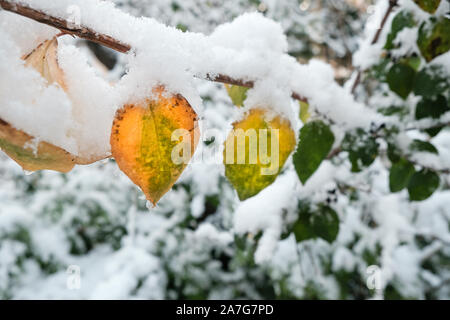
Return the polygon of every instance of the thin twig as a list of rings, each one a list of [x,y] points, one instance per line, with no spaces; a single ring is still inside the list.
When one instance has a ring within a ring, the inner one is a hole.
[[[377,43],[386,23],[388,18],[392,12],[395,6],[396,7],[398,3],[398,0],[389,0],[389,6],[381,22],[380,26],[377,30],[377,31],[372,40],[371,45],[373,45]],[[359,84],[361,80],[362,75],[362,71],[360,70],[359,70],[356,77],[351,90],[351,93],[354,94],[356,89]]]
[[[415,236],[419,236],[433,239],[435,241],[442,243],[447,246],[450,246],[450,239],[445,239],[438,235],[427,231],[417,231],[416,233],[415,231]]]
[[[333,149],[328,155],[326,159],[329,160],[333,158],[338,155],[343,151],[341,147],[336,147],[338,148]]]
[[[9,11],[29,18],[36,21],[56,28],[67,34],[69,34],[94,42],[98,43],[119,52],[125,53],[131,50],[131,46],[123,43],[107,35],[99,33],[87,27],[82,26],[78,26],[65,20],[47,14],[43,12],[15,2],[11,2],[7,0],[0,0],[0,7],[7,11]]]
[[[426,261],[432,257],[437,253],[441,251],[444,246],[443,246],[442,242],[438,241],[435,241],[425,248],[424,248],[420,258],[421,263],[424,263],[422,262]]]
[[[396,7],[398,3],[398,0],[389,0],[389,6],[381,22],[380,27],[377,31],[371,43],[372,45],[377,43],[381,34],[382,30],[383,30],[388,18],[392,12],[395,6]]]
[[[450,122],[446,122],[444,123],[438,123],[428,127],[424,127],[414,126],[408,127],[404,130],[406,131],[421,130],[425,130],[438,128],[442,128],[448,126],[450,126]]]
[[[430,288],[429,292],[433,293],[440,290],[442,288],[450,283],[450,277],[448,278],[447,278],[443,280],[437,285]]]
[[[97,43],[122,53],[128,53],[132,48],[129,44],[124,43],[108,35],[97,32],[86,26],[78,26],[65,20],[48,14],[39,10],[37,10],[19,3],[13,2],[6,0],[0,0],[0,7],[8,11],[18,14],[36,21],[56,28],[60,30],[64,33],[68,34]],[[236,79],[227,75],[221,74],[213,75],[213,73],[208,73],[203,79],[211,81],[251,88],[254,86],[254,81],[247,81],[240,79]],[[292,98],[300,101],[307,102],[307,99],[301,95],[295,92],[292,93]]]

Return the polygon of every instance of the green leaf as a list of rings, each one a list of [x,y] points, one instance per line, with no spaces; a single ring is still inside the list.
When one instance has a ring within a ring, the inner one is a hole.
[[[408,185],[408,189],[409,195],[411,201],[421,201],[426,199],[430,197],[439,186],[440,181],[439,177],[435,172],[424,169],[419,172],[417,172],[412,176]]]
[[[391,60],[386,58],[382,58],[379,63],[373,66],[370,70],[370,76],[371,76],[378,80],[382,82],[386,82],[386,75],[391,64]]]
[[[392,163],[395,163],[401,160],[401,153],[399,149],[396,145],[396,144],[392,142],[388,142],[387,154],[389,159]]]
[[[409,114],[409,110],[404,106],[390,106],[388,107],[384,107],[377,110],[380,113],[386,116],[392,116],[396,115],[401,118]]]
[[[334,142],[334,136],[328,125],[327,125],[321,121],[313,121],[304,125],[300,132],[300,137],[296,153],[294,154],[293,159],[296,171],[303,185],[318,168],[323,160],[326,158],[330,151]]]
[[[411,67],[416,71],[418,70],[421,64],[421,58],[417,56],[413,56],[406,58],[402,59],[402,63],[403,62]]]
[[[352,165],[352,171],[357,172],[361,171],[363,167],[370,166],[376,158],[378,154],[378,144],[375,137],[373,137],[370,133],[366,133],[363,129],[359,128],[355,132],[347,133],[343,140],[342,147],[343,150],[349,152],[349,159]]]
[[[393,43],[395,39],[397,36],[397,34],[405,28],[409,28],[414,27],[415,23],[413,16],[410,12],[402,11],[396,15],[392,21],[391,28],[391,32],[388,34],[386,43],[384,47],[386,50],[390,50],[395,48],[394,44]]]
[[[242,107],[245,100],[246,100],[247,96],[247,92],[250,88],[235,85],[231,85],[225,84],[226,89],[232,101],[235,106]]]
[[[182,31],[183,32],[184,32],[188,31],[188,27],[185,25],[181,23],[180,23],[176,25],[176,28]]]
[[[413,92],[417,95],[428,98],[436,96],[441,94],[445,92],[450,86],[449,79],[445,74],[441,66],[434,65],[423,69],[417,74],[413,88]]]
[[[446,112],[450,111],[450,109],[444,96],[441,95],[434,99],[423,98],[417,105],[415,115],[417,119],[421,119],[430,117],[436,119],[440,118]]]
[[[402,158],[400,161],[392,165],[390,170],[389,181],[389,185],[391,192],[398,192],[407,187],[410,180],[415,171],[413,164],[408,161]]]
[[[336,238],[339,232],[339,218],[337,214],[331,207],[324,205],[320,205],[316,214],[317,214],[313,225],[313,229],[317,237],[321,238],[325,240],[331,244]]]
[[[412,67],[406,64],[402,63],[397,63],[392,66],[389,71],[387,75],[387,82],[389,86],[390,90],[394,92],[402,98],[406,99],[412,90],[414,84],[414,80],[416,72]]]
[[[450,48],[450,19],[442,16],[439,20],[432,16],[428,21],[422,23],[419,29],[419,33],[417,43],[422,54],[426,61],[428,62],[432,60],[436,57],[447,52]]]
[[[431,14],[435,13],[440,4],[441,0],[414,0],[415,3],[423,10]]]
[[[305,102],[301,101],[299,101],[300,109],[300,120],[305,124],[308,120],[310,117],[309,108],[309,104]]]
[[[321,203],[316,210],[312,211],[309,206],[303,205],[299,205],[299,217],[292,229],[296,238],[297,242],[299,242],[310,239],[321,238],[330,243],[332,243],[337,237],[339,230],[339,219],[337,213],[330,207]]]
[[[417,104],[415,113],[416,119],[431,118],[437,119],[441,117],[446,112],[450,111],[450,107],[447,102],[444,96],[441,95],[436,98],[424,98]],[[423,130],[431,136],[435,136],[441,131],[442,127],[436,127],[429,129]]]
[[[438,154],[438,150],[434,147],[434,145],[428,142],[415,139],[409,146],[409,149],[412,151],[423,152],[427,152],[431,153]]]

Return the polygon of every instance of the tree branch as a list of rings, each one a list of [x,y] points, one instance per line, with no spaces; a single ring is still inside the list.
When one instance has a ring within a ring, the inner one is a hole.
[[[122,42],[108,35],[103,34],[84,26],[77,26],[64,19],[52,16],[46,13],[18,3],[5,0],[0,0],[0,7],[6,10],[20,15],[61,30],[63,33],[68,34],[100,44],[122,53],[127,53],[132,49],[130,45]],[[223,74],[213,75],[213,73],[208,73],[204,79],[215,82],[252,88],[254,85],[254,81],[246,81],[241,79],[237,79]],[[300,101],[307,102],[307,99],[298,93],[292,92],[292,98]]]
[[[66,34],[70,34],[90,41],[98,43],[119,52],[125,53],[131,50],[131,46],[123,43],[107,35],[102,34],[83,26],[77,26],[63,19],[51,16],[43,12],[14,2],[14,3],[7,0],[0,0],[0,7],[7,11],[9,11],[18,14],[36,21],[57,28]]]
[[[380,26],[377,31],[372,40],[371,45],[373,45],[377,43],[381,34],[382,30],[383,30],[388,18],[392,12],[394,8],[395,7],[396,7],[398,3],[398,0],[389,0],[389,6],[381,22]],[[357,76],[351,90],[351,93],[354,94],[356,89],[359,84],[361,80],[362,75],[362,71],[360,69],[357,74]]]
[[[398,0],[389,0],[389,6],[381,22],[380,26],[375,35],[371,43],[372,45],[377,43],[381,34],[382,30],[383,30],[388,18],[392,12],[395,6],[396,7],[398,3]]]
[[[426,130],[438,128],[442,128],[448,126],[450,126],[450,122],[443,122],[441,123],[437,123],[430,126],[423,126],[425,127],[418,126],[414,126],[408,127],[404,130],[406,131],[421,130]]]
[[[338,155],[343,151],[341,147],[338,147],[334,149],[330,151],[330,152],[326,158],[328,160],[332,159],[333,158]]]

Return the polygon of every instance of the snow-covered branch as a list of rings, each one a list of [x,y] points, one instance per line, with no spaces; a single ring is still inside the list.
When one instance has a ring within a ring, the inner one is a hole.
[[[95,31],[87,27],[79,26],[75,23],[72,23],[64,19],[49,15],[44,12],[32,8],[13,1],[4,0],[0,0],[0,7],[8,11],[13,12],[26,17],[59,29],[64,33],[69,34],[98,43],[117,51],[124,53],[128,52],[131,48],[128,44],[121,43],[120,41],[109,36]]]
[[[70,21],[52,15],[42,11],[14,1],[4,0],[0,0],[0,7],[6,10],[23,16],[56,28],[62,31],[63,33],[68,34],[94,42],[110,48],[121,53],[126,53],[132,50],[132,46],[106,34],[96,31],[89,27],[70,22]],[[252,88],[255,82],[236,78],[223,74],[206,73],[205,80]],[[292,93],[292,98],[300,101],[307,102],[307,99],[301,95],[295,92]]]
[[[371,42],[371,46],[377,43],[389,17],[391,14],[393,10],[398,4],[398,0],[387,0],[389,1],[389,5],[381,21],[380,25],[375,34]],[[362,72],[362,70],[359,70],[356,77],[351,89],[351,92],[354,93],[359,84],[361,80]]]

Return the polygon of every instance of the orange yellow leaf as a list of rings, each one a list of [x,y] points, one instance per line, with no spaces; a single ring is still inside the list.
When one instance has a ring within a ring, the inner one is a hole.
[[[138,103],[128,104],[118,111],[113,124],[110,142],[112,154],[121,170],[137,185],[141,188],[147,198],[155,205],[159,200],[173,185],[186,167],[194,152],[199,138],[197,115],[185,98],[180,95],[167,95],[162,87],[153,90],[155,97],[146,99]]]
[[[257,194],[262,190],[274,182],[289,156],[295,148],[296,143],[295,134],[291,127],[290,122],[279,115],[268,121],[267,111],[260,108],[255,108],[250,111],[243,120],[234,123],[233,128],[226,141],[223,155],[225,168],[225,174],[228,179],[236,190],[240,200],[244,200]]]

